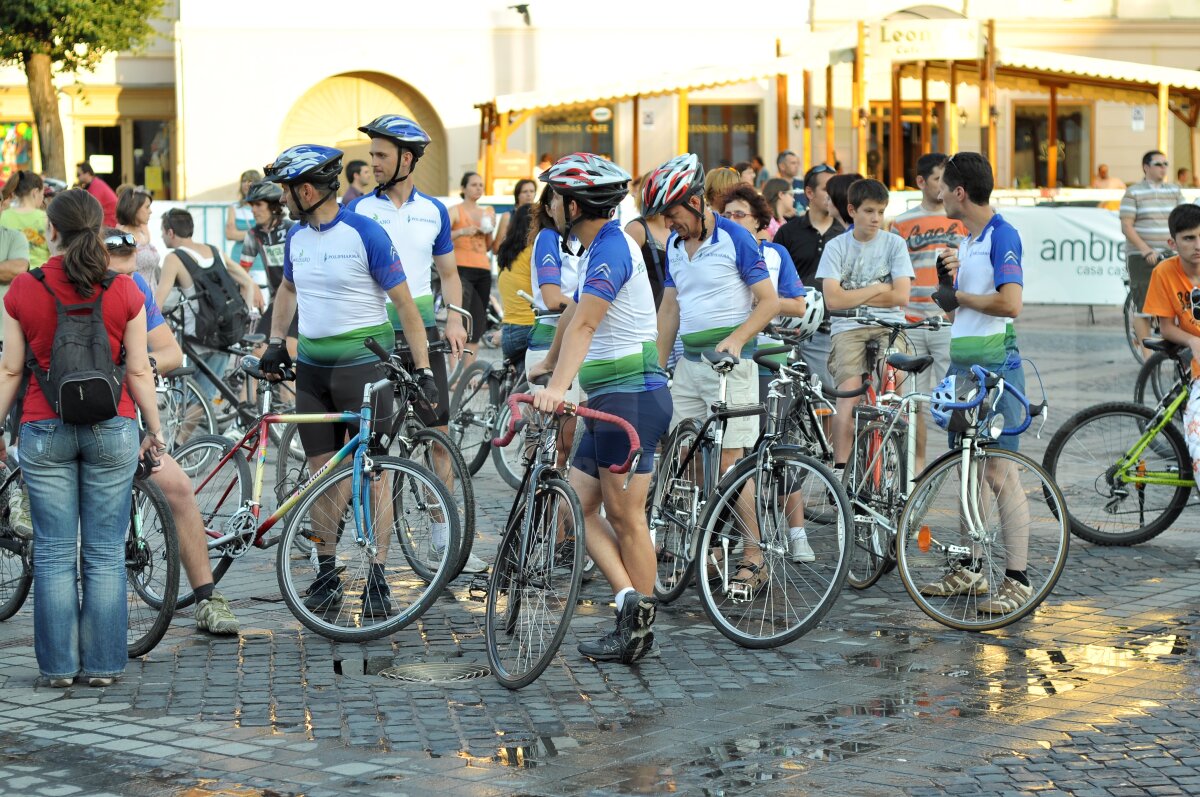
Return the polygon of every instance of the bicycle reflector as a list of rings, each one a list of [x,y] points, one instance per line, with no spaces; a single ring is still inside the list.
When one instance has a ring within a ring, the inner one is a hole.
[[[921,553],[928,553],[931,546],[931,532],[928,525],[922,525],[919,530],[917,536],[917,546]]]

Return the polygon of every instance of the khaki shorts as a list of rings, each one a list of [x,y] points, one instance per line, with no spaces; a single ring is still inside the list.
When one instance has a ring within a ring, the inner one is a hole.
[[[671,429],[687,418],[702,420],[708,416],[711,403],[717,400],[719,393],[718,374],[706,363],[681,358],[675,366],[671,387],[673,409]],[[741,406],[759,403],[758,366],[748,357],[744,357],[727,376],[726,403],[730,406]],[[759,425],[757,416],[728,419],[723,441],[723,449],[748,448],[758,439]]]
[[[866,342],[872,339],[878,340],[880,345],[876,369],[882,364],[887,344],[891,333],[886,329],[874,327],[864,327],[860,329],[852,329],[833,335],[829,360],[829,369],[835,388],[840,386],[848,380],[860,378],[867,369],[866,354]],[[895,346],[896,350],[905,353],[911,353],[911,348],[903,337],[898,337]]]
[[[526,373],[536,365],[540,363],[546,358],[548,351],[542,350],[527,350],[525,356],[525,361]],[[584,401],[584,397],[578,385],[578,380],[574,380],[564,396],[564,401],[574,404],[578,404]],[[542,386],[529,385],[529,392],[534,395],[544,389]]]
[[[1155,267],[1150,265],[1140,253],[1129,253],[1127,257],[1127,265],[1130,282],[1129,290],[1134,306],[1135,314],[1141,317],[1149,317],[1142,310],[1150,282],[1152,273]],[[1173,253],[1160,253],[1159,264]]]
[[[912,349],[911,354],[918,356],[925,355],[932,355],[934,359],[933,364],[923,372],[916,375],[915,384],[910,385],[909,389],[924,393],[930,393],[944,378],[950,363],[949,351],[950,341],[950,326],[945,326],[938,330],[922,329],[914,329],[907,332],[908,339]]]

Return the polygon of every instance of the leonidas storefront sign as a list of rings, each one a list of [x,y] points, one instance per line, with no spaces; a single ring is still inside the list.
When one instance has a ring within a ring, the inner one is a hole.
[[[885,21],[876,25],[877,33],[871,37],[872,45],[869,55],[886,61],[941,60],[967,60],[983,58],[983,36],[980,22],[971,20],[913,20],[909,21]]]

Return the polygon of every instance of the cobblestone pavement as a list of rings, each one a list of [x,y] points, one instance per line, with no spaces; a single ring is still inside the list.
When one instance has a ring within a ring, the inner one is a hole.
[[[589,663],[573,647],[611,619],[610,596],[601,578],[587,585],[562,654],[538,682],[512,694],[487,677],[451,685],[412,685],[378,677],[393,662],[486,663],[479,604],[460,580],[417,625],[368,645],[336,645],[301,629],[279,598],[271,554],[253,551],[221,583],[244,625],[240,639],[215,638],[195,633],[189,611],[180,612],[164,641],[111,688],[54,690],[36,684],[30,605],[0,628],[0,795],[386,795],[797,794],[856,795],[991,794],[1160,795],[1200,793],[1200,675],[1194,642],[1200,629],[1200,582],[1193,560],[1195,511],[1189,510],[1174,529],[1134,549],[1099,548],[1073,539],[1069,564],[1053,596],[1034,616],[1003,631],[971,636],[941,627],[918,612],[893,574],[862,594],[848,589],[819,628],[782,650],[743,651],[714,631],[691,594],[660,612],[661,657],[630,667]],[[1050,433],[1077,407],[1131,394],[1135,366],[1119,340],[1120,315],[1099,309],[1093,326],[1083,310],[1029,309],[1019,328],[1024,351],[1038,362],[1053,404],[1045,435],[1022,443],[1038,457]],[[480,548],[488,553],[511,496],[487,464],[478,481]]]

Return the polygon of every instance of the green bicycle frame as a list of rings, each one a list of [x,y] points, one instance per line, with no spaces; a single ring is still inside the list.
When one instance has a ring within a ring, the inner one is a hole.
[[[1160,407],[1155,420],[1122,458],[1105,475],[1109,482],[1139,485],[1156,485],[1176,487],[1195,487],[1195,480],[1177,472],[1138,470],[1142,454],[1151,442],[1172,419],[1188,398],[1188,389],[1180,389],[1170,401]]]

